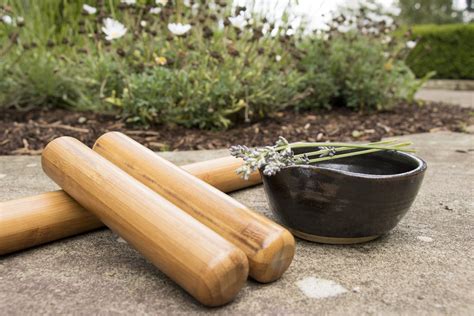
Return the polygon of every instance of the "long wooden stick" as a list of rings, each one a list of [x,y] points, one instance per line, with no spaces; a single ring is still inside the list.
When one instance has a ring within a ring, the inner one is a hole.
[[[295,247],[294,238],[288,230],[265,217],[253,211],[229,196],[190,174],[146,148],[124,134],[117,132],[110,132],[101,136],[96,142],[94,146],[95,151],[156,192],[243,250],[248,257],[250,269],[249,274],[259,282],[270,282],[279,278],[287,269],[293,258]]]
[[[0,203],[0,255],[6,254],[49,242],[79,234],[99,228],[104,225],[94,215],[87,211],[62,190],[60,190]],[[243,162],[239,159],[230,156],[181,166],[184,170],[205,181],[222,191],[229,192],[257,184],[261,182],[259,174],[255,172],[248,181],[242,179],[234,172]]]
[[[232,300],[244,284],[248,274],[248,264],[246,256],[241,250],[158,194],[74,138],[68,137],[60,137],[49,143],[42,154],[42,165],[44,172],[77,201],[130,244],[162,271],[203,304],[210,306],[220,306]]]

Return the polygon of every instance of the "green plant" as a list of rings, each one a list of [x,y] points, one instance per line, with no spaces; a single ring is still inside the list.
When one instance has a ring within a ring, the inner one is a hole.
[[[416,76],[421,77],[431,71],[436,71],[435,77],[445,79],[474,79],[474,24],[453,24],[451,25],[424,25],[414,26],[409,34],[413,40],[417,40],[417,45],[410,53],[407,58],[407,63],[416,75]]]
[[[400,13],[397,19],[404,23],[411,25],[416,24],[420,24],[431,23],[438,24],[462,22],[462,11],[456,10],[453,6],[453,0],[398,0],[398,5],[400,9]]]
[[[312,89],[315,92],[298,106],[305,108],[310,108],[338,106],[345,106],[356,109],[374,109],[379,110],[389,108],[404,100],[412,101],[415,93],[431,74],[418,81],[406,65],[404,59],[409,50],[404,43],[390,35],[396,27],[394,23],[383,22],[378,18],[373,18],[372,12],[363,6],[356,12],[349,12],[350,16],[341,15],[334,18],[328,31],[319,33],[317,38],[304,43],[303,48],[307,53],[302,61],[301,66],[307,74],[303,85]]]
[[[42,52],[20,57],[15,63],[3,67],[4,74],[2,82],[2,93],[0,96],[0,101],[3,106],[24,106],[33,107],[40,106],[47,104],[54,106],[68,106],[81,92],[81,88],[77,86],[67,69],[63,68],[46,52]],[[30,66],[34,63],[34,67]]]
[[[202,128],[223,128],[240,119],[249,120],[293,104],[297,84],[300,80],[292,54],[296,54],[296,36],[287,37],[288,23],[276,26],[249,9],[242,7],[234,8],[225,0],[210,3],[187,1],[138,1],[132,5],[117,1],[97,1],[95,7],[84,6],[84,1],[53,0],[35,1],[24,0],[19,2],[9,1],[0,14],[8,13],[16,21],[10,25],[2,25],[5,38],[9,38],[10,47],[2,53],[7,61],[1,71],[8,71],[10,80],[2,82],[0,94],[0,106],[69,106],[77,109],[114,110],[128,116],[129,121],[147,123],[173,123]],[[24,22],[21,26],[16,23],[21,17]],[[42,80],[38,80],[41,73],[46,74]],[[276,32],[277,36],[270,36],[270,31]],[[38,17],[47,11],[43,19]]]
[[[180,124],[188,127],[209,128],[226,128],[235,122],[255,120],[287,107],[311,108],[341,105],[357,109],[382,109],[412,97],[418,83],[403,62],[404,51],[390,42],[383,44],[385,31],[390,31],[392,27],[376,21],[364,29],[356,22],[357,34],[338,30],[347,24],[348,19],[337,17],[331,30],[322,34],[306,34],[304,23],[297,28],[292,26],[289,12],[276,20],[258,13],[252,0],[247,7],[234,6],[231,0],[200,1],[194,0],[157,1],[153,0],[142,0],[123,2],[119,0],[41,0],[7,0],[0,7],[0,38],[2,42],[0,49],[0,107],[66,107],[77,110],[111,111],[126,117],[128,121],[144,124]]]
[[[205,59],[178,70],[173,70],[165,68],[156,68],[144,73],[137,74],[130,77],[126,94],[121,102],[126,112],[132,114],[132,118],[146,122],[173,122],[190,127],[197,126],[202,128],[215,127],[227,127],[240,115],[244,120],[256,116],[262,117],[284,106],[283,102],[288,102],[296,93],[296,84],[298,79],[295,71],[281,71],[277,68],[266,69],[264,63],[259,63],[259,58],[254,56],[254,67],[244,67],[244,59],[240,58],[217,61],[212,58]]]

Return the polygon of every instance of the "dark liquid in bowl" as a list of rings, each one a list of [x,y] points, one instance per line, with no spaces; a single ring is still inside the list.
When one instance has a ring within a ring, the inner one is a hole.
[[[392,175],[405,173],[414,170],[420,166],[418,162],[408,157],[402,153],[390,151],[385,151],[383,152],[379,152],[337,159],[317,163],[313,165],[320,167],[344,171],[355,173],[371,175]],[[297,153],[302,153],[315,150],[315,149],[294,151]]]

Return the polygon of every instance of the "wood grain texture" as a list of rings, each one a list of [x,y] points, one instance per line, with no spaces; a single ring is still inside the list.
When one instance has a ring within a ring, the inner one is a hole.
[[[233,299],[243,285],[248,275],[248,262],[244,253],[219,235],[137,180],[74,138],[68,137],[60,137],[48,144],[42,155],[42,164],[44,172],[51,178],[80,204],[94,214],[106,225],[118,234],[162,271],[203,304],[210,306],[218,306],[226,303]]]
[[[60,190],[0,203],[0,256],[10,253],[86,232],[102,227],[104,225],[93,214],[87,211],[64,191]],[[234,172],[242,164],[241,160],[230,156],[181,166],[183,169],[211,184],[220,190],[229,192],[260,183],[261,179],[258,173],[254,173],[248,181],[243,180]]]
[[[289,231],[265,217],[253,211],[234,199],[154,153],[122,133],[114,132],[109,132],[100,137],[94,145],[94,150],[138,180],[143,183],[234,244],[244,251],[249,259],[250,275],[256,280],[262,282],[270,282],[279,278],[286,270],[293,259],[295,247],[294,239]]]
[[[242,165],[243,160],[230,156],[227,157],[219,158],[187,165],[181,167],[189,173],[200,179],[219,190],[223,192],[230,192],[251,186],[263,182],[258,171],[251,174],[248,180],[244,180],[240,176],[236,174],[236,170]]]
[[[103,226],[99,219],[91,213],[87,211],[63,191],[53,191],[33,196],[0,203],[0,255],[2,255],[51,241],[92,230]]]

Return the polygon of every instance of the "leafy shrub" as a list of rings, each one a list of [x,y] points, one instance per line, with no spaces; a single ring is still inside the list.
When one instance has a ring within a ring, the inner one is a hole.
[[[70,98],[74,99],[80,91],[64,68],[60,67],[45,51],[43,54],[36,54],[32,55],[27,59],[22,58],[13,64],[4,67],[5,75],[4,75],[1,99],[2,104],[6,106],[15,105],[26,105],[30,107],[40,106],[44,104],[49,104],[54,106],[61,105],[67,105]],[[49,80],[44,78],[56,78],[53,80]]]
[[[24,17],[24,25],[1,25],[4,39],[9,37],[12,47],[4,52],[9,79],[3,82],[0,94],[0,106],[70,106],[74,108],[120,111],[132,121],[147,123],[173,123],[202,128],[224,128],[238,120],[264,116],[271,112],[292,104],[299,78],[292,55],[296,50],[296,36],[286,36],[290,24],[285,22],[279,26],[264,20],[250,9],[232,6],[230,1],[223,0],[210,3],[188,1],[168,2],[164,5],[154,1],[139,1],[131,5],[116,1],[97,1],[96,12],[89,14],[83,8],[84,1],[53,0],[31,1],[7,1],[11,8],[7,13],[18,19],[20,15]],[[107,40],[103,30],[108,17],[121,21],[127,29],[120,36]],[[172,33],[171,24],[184,20],[190,25],[179,26],[189,28],[184,34]],[[41,12],[48,12],[40,20]],[[0,17],[6,9],[0,9]]]
[[[148,72],[130,76],[128,90],[123,99],[124,109],[136,119],[148,122],[173,122],[190,127],[195,126],[202,127],[227,127],[235,117],[239,114],[247,119],[255,115],[263,116],[284,106],[281,101],[289,101],[296,92],[296,84],[292,85],[292,81],[297,83],[296,72],[291,72],[287,74],[278,70],[261,69],[257,66],[253,67],[245,67],[238,62],[231,61],[222,64],[210,60],[202,62],[198,66],[177,70],[173,70],[165,68],[154,68]]]
[[[445,79],[474,79],[474,24],[453,24],[449,25],[421,25],[412,27],[412,39],[418,39],[418,44],[407,57],[407,63],[417,77],[421,77],[432,70],[436,72],[435,77]]]
[[[303,68],[307,74],[303,85],[312,89],[314,93],[299,106],[305,108],[340,106],[345,106],[356,109],[386,109],[403,100],[411,101],[423,82],[429,78],[430,74],[421,80],[416,80],[414,75],[404,62],[404,57],[409,50],[406,46],[397,39],[389,35],[395,28],[394,24],[381,23],[379,19],[372,19],[367,9],[362,7],[350,20],[343,15],[334,18],[328,32],[321,34],[317,40],[310,41],[304,49],[308,52],[302,62]]]
[[[302,106],[308,108],[323,106],[328,107],[334,105],[345,106],[356,109],[384,109],[389,108],[402,100],[412,100],[414,95],[422,83],[418,81],[403,61],[385,57],[382,45],[367,38],[356,34],[346,34],[344,38],[336,37],[329,42],[321,41],[310,47],[308,54],[304,61],[307,65],[308,72],[306,85],[312,87],[315,92],[312,98],[308,98]],[[347,40],[350,35],[351,39]]]
[[[336,25],[327,32],[309,35],[304,32],[305,24],[293,29],[287,13],[278,22],[259,14],[250,0],[248,8],[233,5],[231,0],[198,1],[188,0],[169,1],[139,0],[130,4],[117,0],[76,1],[70,0],[7,0],[0,8],[0,40],[0,107],[25,107],[58,106],[81,110],[112,111],[127,117],[129,121],[147,124],[160,123],[171,123],[200,128],[225,128],[238,121],[250,121],[286,107],[313,108],[324,106],[341,105],[359,109],[384,108],[412,95],[417,83],[401,57],[404,53],[396,45],[379,43],[386,29],[380,30],[382,23],[373,20],[373,26],[358,29],[358,35],[337,30],[348,22],[339,16]],[[360,11],[356,16],[366,19]],[[371,30],[377,25],[377,35]]]

